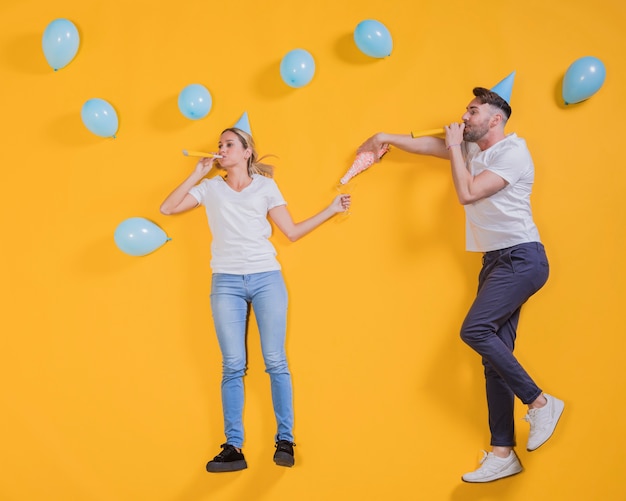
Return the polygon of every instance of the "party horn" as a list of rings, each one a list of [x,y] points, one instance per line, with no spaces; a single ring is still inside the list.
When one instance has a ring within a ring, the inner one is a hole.
[[[429,136],[440,135],[445,133],[445,129],[443,128],[435,128],[437,129],[433,129],[418,131],[411,131],[411,136],[412,138],[416,138],[425,136]]]
[[[183,150],[183,154],[186,156],[198,157],[211,158],[224,158],[220,155],[216,154],[197,151],[189,150]]]

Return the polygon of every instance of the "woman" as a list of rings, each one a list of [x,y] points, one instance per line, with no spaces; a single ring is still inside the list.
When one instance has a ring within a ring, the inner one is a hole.
[[[228,128],[220,136],[218,168],[226,171],[226,175],[205,179],[215,162],[215,158],[202,158],[193,171],[162,203],[160,210],[165,215],[177,214],[204,205],[213,239],[211,248],[212,260],[211,308],[223,362],[223,370],[221,387],[226,443],[221,446],[223,450],[206,465],[209,472],[235,471],[248,468],[242,450],[244,436],[242,415],[244,400],[243,378],[246,368],[246,352],[245,337],[248,308],[253,307],[259,330],[266,371],[270,376],[272,398],[277,424],[275,460],[276,465],[291,467],[294,463],[292,384],[285,351],[287,298],[286,289],[274,247],[269,240],[272,229],[267,217],[292,241],[296,241],[338,213],[348,211],[350,204],[350,195],[338,195],[328,207],[304,221],[295,223],[275,182],[271,178],[273,167],[259,163],[252,136],[240,128]]]

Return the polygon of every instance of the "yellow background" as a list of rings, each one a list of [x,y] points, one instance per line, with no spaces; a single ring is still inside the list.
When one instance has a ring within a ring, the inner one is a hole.
[[[2,0],[0,4],[0,94],[2,133],[2,300],[0,494],[1,500],[170,501],[293,499],[512,500],[626,499],[625,380],[624,376],[626,272],[624,130],[626,74],[626,4],[620,1],[546,0],[465,2],[378,0],[305,2],[241,0],[237,2],[94,0]],[[481,256],[464,251],[463,210],[455,198],[446,162],[395,152],[357,178],[351,217],[330,222],[294,245],[279,233],[273,236],[290,293],[288,349],[294,382],[296,417],[296,467],[277,468],[272,461],[275,424],[255,326],[251,327],[245,413],[247,471],[211,476],[204,468],[223,440],[219,390],[220,358],[208,306],[210,236],[203,211],[166,219],[157,212],[161,200],[194,166],[181,149],[214,149],[220,132],[247,111],[260,153],[276,153],[277,180],[295,218],[305,218],[329,203],[359,144],[374,132],[435,128],[460,118],[475,86],[493,86],[512,71],[517,72],[512,99],[513,116],[506,130],[526,138],[537,166],[533,208],[551,263],[551,280],[523,310],[516,353],[540,386],[567,401],[556,435],[538,452],[527,453],[523,405],[517,405],[518,449],[525,473],[490,485],[462,485],[459,475],[476,467],[479,449],[489,446],[480,358],[458,339],[458,329],[474,294]],[[603,89],[583,103],[564,107],[561,95],[562,76],[573,61],[588,54],[600,58],[608,69]],[[116,248],[112,235],[120,221],[136,216],[152,219],[173,239],[148,257],[132,258]],[[79,54],[68,66],[54,73],[44,59],[40,40],[47,23],[63,17],[74,21],[81,35]],[[366,18],[385,23],[395,42],[392,57],[376,60],[360,53],[351,38],[355,25]],[[87,131],[79,115],[84,101],[96,97],[110,101],[121,122],[116,140],[101,138]],[[295,90],[282,83],[278,67],[284,54],[295,48],[308,49],[317,63],[311,84]],[[190,83],[203,83],[213,95],[213,108],[205,119],[194,121],[184,118],[177,108],[177,94]]]

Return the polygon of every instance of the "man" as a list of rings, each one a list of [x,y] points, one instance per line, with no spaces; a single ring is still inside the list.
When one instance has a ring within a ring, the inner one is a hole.
[[[534,166],[525,141],[513,133],[505,134],[504,127],[511,114],[510,97],[504,98],[496,92],[497,86],[492,90],[480,87],[473,89],[474,98],[468,105],[460,123],[452,123],[445,127],[445,138],[425,137],[379,133],[368,139],[357,151],[379,152],[382,145],[391,145],[411,153],[434,156],[449,160],[456,194],[466,213],[466,250],[483,252],[483,265],[479,276],[478,293],[461,327],[461,338],[482,357],[485,377],[492,451],[484,454],[479,469],[461,476],[465,482],[488,482],[520,473],[523,469],[513,449],[515,445],[514,424],[514,400],[516,395],[529,408],[525,418],[530,424],[527,451],[535,450],[550,438],[563,411],[564,403],[550,395],[543,393],[513,355],[516,332],[522,305],[546,283],[549,272],[548,260],[530,209],[530,197],[534,176]]]

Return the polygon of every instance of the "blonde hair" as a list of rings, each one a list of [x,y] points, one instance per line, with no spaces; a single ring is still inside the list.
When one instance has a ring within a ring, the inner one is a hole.
[[[238,128],[233,127],[225,129],[222,133],[229,132],[233,132],[238,138],[244,149],[250,148],[251,154],[248,160],[248,173],[251,177],[254,174],[259,174],[269,178],[273,177],[274,166],[260,162],[270,154],[259,158],[252,136],[246,132]]]

